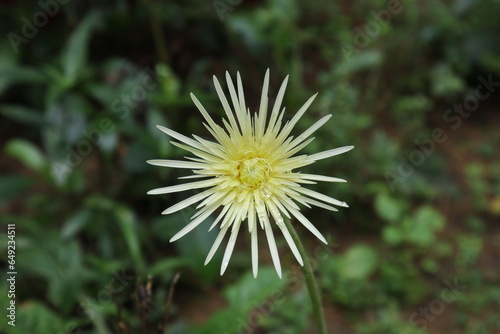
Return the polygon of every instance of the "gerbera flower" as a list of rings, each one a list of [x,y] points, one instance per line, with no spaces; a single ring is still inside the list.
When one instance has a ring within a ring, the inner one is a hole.
[[[245,225],[251,236],[251,252],[253,275],[258,276],[258,228],[263,229],[269,246],[272,259],[277,273],[281,278],[281,265],[272,227],[280,230],[297,260],[303,266],[303,260],[284,222],[284,217],[289,219],[293,216],[326,245],[326,240],[316,228],[301,212],[297,202],[307,207],[315,206],[333,211],[338,211],[332,205],[348,207],[346,203],[301,186],[305,184],[313,184],[317,181],[334,182],[346,182],[341,179],[329,176],[300,173],[298,169],[313,163],[351,150],[354,146],[345,146],[310,155],[293,156],[311,142],[315,138],[309,138],[313,133],[330,119],[331,115],[324,116],[304,132],[295,138],[289,134],[318,94],[313,95],[290,120],[283,125],[284,109],[280,110],[288,80],[288,75],[284,80],[278,93],[268,121],[268,105],[269,69],[265,75],[258,114],[251,114],[246,106],[241,79],[237,73],[237,88],[233,84],[230,76],[226,71],[226,78],[232,105],[228,101],[216,77],[213,78],[216,91],[227,117],[222,121],[223,127],[215,122],[195,96],[191,92],[191,98],[205,120],[204,124],[216,141],[210,141],[194,135],[192,139],[162,126],[157,127],[177,141],[172,144],[189,152],[196,157],[185,157],[189,161],[167,160],[148,160],[149,165],[189,169],[195,174],[182,178],[198,178],[202,180],[150,190],[148,194],[164,194],[202,188],[206,189],[166,209],[162,214],[171,214],[198,202],[197,212],[186,226],[171,238],[170,243],[181,238],[213,214],[221,209],[209,230],[217,226],[220,231],[206,259],[205,264],[210,261],[226,234],[230,231],[230,236],[222,261],[221,276],[227,268],[241,226]]]

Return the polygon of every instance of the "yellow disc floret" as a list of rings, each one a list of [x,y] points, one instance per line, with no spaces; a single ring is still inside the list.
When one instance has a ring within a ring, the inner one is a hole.
[[[268,180],[270,173],[270,167],[268,163],[265,159],[258,157],[252,157],[240,161],[237,167],[238,171],[237,178],[243,186],[254,189],[258,189],[264,183]]]

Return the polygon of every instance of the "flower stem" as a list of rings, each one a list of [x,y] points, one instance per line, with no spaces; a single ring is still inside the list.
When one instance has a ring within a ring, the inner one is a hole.
[[[304,264],[302,268],[310,298],[312,305],[313,313],[315,318],[317,330],[317,334],[327,334],[326,326],[321,299],[318,286],[314,274],[311,264],[310,259],[307,254],[303,245],[292,223],[287,219],[285,219],[285,223],[302,257]]]

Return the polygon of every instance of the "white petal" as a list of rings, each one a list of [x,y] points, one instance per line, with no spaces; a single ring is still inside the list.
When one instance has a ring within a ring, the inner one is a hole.
[[[179,133],[175,131],[159,125],[155,126],[168,135],[180,141],[200,150],[206,150],[206,148],[199,143],[194,140]]]
[[[252,265],[252,269],[254,278],[256,278],[258,273],[258,242],[257,229],[255,226],[251,233],[251,245]]]
[[[228,72],[226,70],[226,80],[234,110],[235,112],[241,128],[243,128],[243,115],[244,111],[240,107],[240,102],[233,83],[231,78]]]
[[[228,138],[226,134],[213,120],[205,109],[192,92],[190,95],[193,101],[202,115],[209,124],[209,126],[213,136],[221,143]]]
[[[174,242],[188,233],[204,221],[211,214],[220,206],[220,203],[214,203],[211,207],[207,207],[204,212],[204,213],[199,216],[194,220],[192,221],[177,233],[168,241],[173,242]]]
[[[278,252],[273,233],[268,219],[266,219],[264,228],[266,235],[271,255],[275,268],[276,272],[281,280],[282,275],[280,261]]]
[[[310,127],[304,132],[295,139],[294,140],[289,146],[293,147],[297,145],[301,142],[306,139],[329,120],[332,116],[333,115],[327,115],[323,117]]]
[[[346,180],[334,177],[320,175],[312,174],[295,174],[298,176],[303,179],[319,181],[330,182],[347,182]]]
[[[233,206],[231,205],[224,205],[223,209],[222,210],[215,220],[209,229],[210,232],[217,224],[226,214],[228,210]]]
[[[228,226],[224,226],[220,231],[209,252],[205,261],[204,265],[208,264],[212,258],[222,241],[228,229]]]
[[[288,208],[292,215],[293,215],[310,231],[321,241],[326,244],[327,244],[327,242],[323,235],[322,235],[310,221],[298,211],[297,210],[293,208]]]
[[[153,189],[147,192],[148,195],[164,194],[183,191],[193,189],[203,188],[213,186],[221,182],[217,177],[213,179],[205,180],[183,184],[165,187]]]
[[[166,209],[161,213],[164,214],[170,214],[176,212],[189,206],[207,197],[212,194],[215,190],[213,189],[209,189],[186,199]]]
[[[325,151],[310,155],[307,157],[309,158],[315,161],[316,161],[327,158],[344,153],[354,148],[354,146],[343,146],[345,147],[341,147]]]
[[[280,88],[275,101],[272,111],[270,120],[268,124],[268,128],[267,132],[271,132],[275,125],[275,124],[283,99],[287,84],[289,76],[287,75],[284,80]]]
[[[303,265],[303,261],[299,251],[286,226],[286,225],[283,224],[279,225],[279,226],[291,250],[297,260],[302,267]]]
[[[257,139],[261,138],[264,132],[266,119],[267,118],[268,100],[269,75],[269,69],[267,69],[265,74],[261,96],[261,98],[258,117],[258,122],[256,125],[256,137]]]
[[[238,127],[236,121],[223,91],[216,77],[214,75],[213,78],[214,84],[217,93],[227,117],[228,117],[231,127],[229,128],[232,128],[234,132],[239,133]]]
[[[299,187],[294,189],[295,190],[306,195],[323,201],[331,204],[339,206],[348,207],[347,203],[338,200],[318,192],[302,187]]]
[[[227,268],[230,258],[232,254],[237,237],[239,229],[239,228],[241,224],[240,222],[236,222],[235,224],[235,228],[233,228],[228,244],[226,248],[222,262],[220,273],[220,275],[224,275],[223,274]]]
[[[205,164],[198,163],[186,161],[170,160],[163,160],[158,159],[154,160],[149,160],[146,162],[152,165],[166,167],[177,168],[198,169],[202,169],[207,167],[207,165]]]
[[[295,125],[300,119],[307,110],[312,103],[316,97],[318,93],[316,93],[308,99],[290,121],[282,130],[285,135],[288,135]]]

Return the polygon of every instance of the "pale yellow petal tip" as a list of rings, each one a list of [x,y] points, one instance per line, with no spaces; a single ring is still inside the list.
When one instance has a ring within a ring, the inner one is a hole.
[[[221,264],[220,275],[222,276],[226,270],[228,266],[228,261],[223,261],[222,266]]]
[[[277,274],[280,280],[281,278],[282,280],[282,272],[280,267],[279,272],[277,269]]]
[[[171,210],[169,209],[164,210],[161,214],[162,215],[167,215],[171,213]]]

